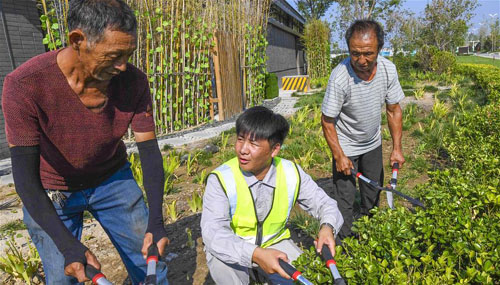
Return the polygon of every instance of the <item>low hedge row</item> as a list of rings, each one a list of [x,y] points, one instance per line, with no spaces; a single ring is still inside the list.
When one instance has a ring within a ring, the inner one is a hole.
[[[488,93],[490,103],[496,103],[500,102],[500,68],[491,65],[481,64],[456,64],[454,68],[455,72],[467,75],[474,79],[480,87]]]
[[[500,69],[474,65],[457,65],[456,71],[470,76],[488,93],[489,103],[484,106],[476,106],[474,110],[467,113],[457,114],[452,118],[454,127],[447,129],[444,135],[444,147],[449,156],[449,167],[441,170],[429,173],[431,181],[416,188],[416,194],[426,205],[426,210],[418,209],[411,210],[401,207],[396,210],[382,209],[374,209],[372,218],[363,217],[355,225],[355,230],[359,235],[358,239],[350,238],[344,240],[343,247],[337,246],[337,253],[336,257],[341,275],[351,284],[468,284],[493,284],[500,280],[500,108],[499,100],[500,88]],[[331,276],[325,269],[323,264],[311,249],[299,258],[294,264],[303,271],[305,276],[317,284],[331,284]]]

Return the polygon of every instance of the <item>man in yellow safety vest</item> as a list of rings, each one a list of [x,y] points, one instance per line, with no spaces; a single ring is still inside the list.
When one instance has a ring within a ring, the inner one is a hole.
[[[212,277],[217,284],[248,284],[250,269],[258,267],[264,272],[269,282],[273,284],[294,284],[290,278],[279,265],[279,259],[290,262],[296,259],[302,252],[290,238],[290,233],[286,226],[291,210],[296,202],[310,214],[320,220],[321,226],[315,248],[320,250],[325,243],[335,255],[335,235],[342,226],[343,220],[336,201],[332,199],[295,163],[277,156],[289,129],[289,125],[284,117],[264,107],[254,107],[245,111],[236,121],[237,140],[235,145],[236,157],[216,168],[208,177],[204,196],[201,223],[202,233],[208,265]]]

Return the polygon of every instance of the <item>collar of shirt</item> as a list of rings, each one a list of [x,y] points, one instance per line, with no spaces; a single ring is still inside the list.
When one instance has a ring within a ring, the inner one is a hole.
[[[257,184],[259,182],[269,187],[275,188],[276,186],[276,169],[275,162],[274,159],[266,175],[262,181],[260,181],[250,172],[242,171],[244,177],[246,182],[247,182],[248,187],[251,188]]]

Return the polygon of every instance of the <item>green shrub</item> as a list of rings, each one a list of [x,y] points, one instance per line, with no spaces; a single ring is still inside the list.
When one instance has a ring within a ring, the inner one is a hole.
[[[398,73],[399,77],[405,77],[409,75],[410,73],[417,65],[416,61],[414,56],[408,55],[406,56],[402,53],[397,53],[392,59],[393,62],[396,66]]]
[[[476,64],[457,64],[454,70],[458,73],[470,76],[486,93],[488,96],[488,101],[491,103],[500,102],[500,68],[494,67],[490,65]]]
[[[326,88],[328,84],[329,78],[330,77],[323,77],[319,78],[311,79],[311,84],[310,82],[311,88]]]
[[[419,51],[416,55],[417,65],[421,70],[426,71],[431,71],[437,74],[445,73],[451,70],[454,65],[456,61],[455,57],[452,53],[445,51],[440,51],[437,47],[433,46],[429,46],[423,45]]]
[[[266,73],[265,78],[265,99],[272,99],[278,97],[279,93],[278,84],[278,79],[275,73]]]
[[[417,208],[411,211],[403,207],[398,207],[394,210],[377,208],[372,211],[372,218],[364,217],[355,222],[353,230],[359,234],[358,238],[347,238],[343,240],[343,247],[337,246],[336,260],[341,274],[349,284],[496,284],[500,278],[500,114],[498,71],[489,69],[489,73],[480,66],[461,66],[461,71],[473,77],[489,96],[489,104],[484,106],[477,105],[473,108],[465,111],[459,109],[437,119],[432,115],[427,119],[436,131],[428,128],[420,130],[422,137],[434,136],[434,140],[439,140],[439,147],[448,155],[445,168],[428,173],[430,178],[429,182],[416,187],[416,197],[424,202],[426,209]],[[323,264],[314,255],[314,250],[308,250],[294,263],[306,276],[318,284],[328,284],[330,276]],[[424,171],[429,166],[420,160],[419,170]],[[422,145],[431,144],[431,140],[424,141]]]
[[[451,53],[446,51],[438,51],[432,56],[431,70],[436,73],[439,74],[445,73],[451,70],[451,69],[454,65],[456,61],[456,60],[455,56]]]

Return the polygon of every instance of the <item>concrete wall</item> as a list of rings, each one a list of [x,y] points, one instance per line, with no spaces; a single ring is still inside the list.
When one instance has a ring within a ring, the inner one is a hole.
[[[40,26],[39,16],[35,0],[0,0],[0,98],[2,93],[4,77],[15,68],[34,56],[46,52],[42,42],[43,35]],[[3,111],[0,110],[0,160],[9,156],[8,146],[6,141]]]
[[[272,23],[270,19],[267,28],[267,38],[268,44],[266,52],[268,57],[267,64],[267,71],[271,73],[277,73],[279,86],[281,89],[281,77],[293,75],[301,75],[305,74],[305,54],[302,45],[301,46],[299,35],[283,26],[278,23]]]

